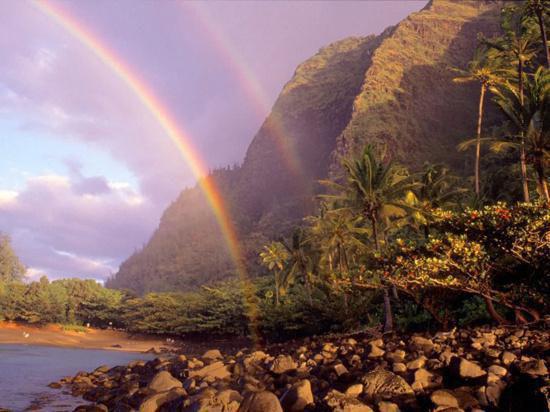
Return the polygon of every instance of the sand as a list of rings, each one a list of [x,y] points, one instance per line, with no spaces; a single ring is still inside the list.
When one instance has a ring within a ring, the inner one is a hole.
[[[60,325],[34,326],[24,325],[8,322],[0,322],[0,343],[9,344],[20,344],[41,345],[78,348],[87,349],[96,349],[113,350],[133,352],[144,352],[154,347],[155,348],[165,347],[173,349],[165,341],[155,337],[141,336],[132,336],[127,333],[121,331],[87,328],[85,332],[69,331],[64,330]]]

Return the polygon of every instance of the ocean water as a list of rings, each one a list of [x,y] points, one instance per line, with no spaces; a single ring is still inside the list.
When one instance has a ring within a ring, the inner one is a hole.
[[[121,352],[117,351],[64,348],[16,344],[0,344],[0,409],[4,408],[14,412],[29,410],[37,410],[47,412],[56,412],[71,411],[78,405],[86,402],[67,393],[63,393],[63,389],[50,389],[46,385],[65,376],[75,375],[78,371],[91,371],[102,365],[114,366],[128,363],[133,360],[144,359],[152,359],[152,355],[146,354]]]

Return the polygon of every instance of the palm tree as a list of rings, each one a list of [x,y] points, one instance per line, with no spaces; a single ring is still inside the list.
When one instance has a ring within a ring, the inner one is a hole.
[[[468,191],[460,186],[460,180],[457,176],[453,175],[447,167],[441,164],[434,164],[425,162],[422,170],[414,176],[419,185],[414,191],[407,195],[406,200],[413,210],[410,214],[410,218],[416,226],[421,225],[424,229],[424,233],[427,239],[429,233],[429,226],[433,210],[438,208],[451,209],[456,208],[459,198]]]
[[[312,295],[311,286],[313,282],[313,278],[316,271],[316,252],[307,238],[305,230],[300,228],[294,231],[290,244],[281,239],[281,242],[286,249],[289,255],[289,259],[288,263],[289,269],[289,278],[295,278],[298,274],[302,277],[308,295],[308,299],[311,305],[312,303]]]
[[[550,56],[547,37],[545,22],[545,17],[550,11],[550,3],[546,0],[527,0],[524,7],[523,14],[528,17],[535,17],[537,21],[539,28],[541,39],[542,45],[544,49],[544,53],[546,62],[546,68],[550,70]]]
[[[500,81],[499,70],[496,65],[496,60],[489,57],[485,48],[478,48],[473,59],[468,66],[466,71],[458,71],[462,74],[452,80],[457,83],[478,82],[480,85],[480,95],[478,107],[478,111],[476,135],[476,151],[474,171],[475,179],[475,192],[478,197],[480,196],[480,168],[481,142],[482,124],[484,112],[484,103],[485,95],[488,89]]]
[[[308,218],[310,225],[310,235],[308,242],[317,244],[321,253],[319,264],[325,268],[325,272],[328,276],[328,280],[337,286],[344,281],[345,284],[350,280],[353,266],[357,264],[357,256],[363,254],[367,251],[367,247],[363,240],[367,236],[369,231],[360,225],[362,218],[353,215],[350,210],[346,208],[330,209],[323,207],[320,215]],[[347,293],[344,291],[343,295],[344,299],[344,308],[348,310]]]
[[[502,85],[494,91],[495,95],[495,101],[502,111],[515,127],[517,134],[511,134],[511,140],[493,142],[492,149],[497,152],[507,148],[523,150],[531,156],[537,177],[537,189],[540,197],[549,203],[550,199],[545,172],[545,166],[550,157],[550,70],[540,67],[534,75],[529,75],[525,84],[524,96],[520,96],[515,87],[509,84]],[[514,141],[515,136],[519,138],[520,142]]]
[[[287,251],[283,245],[279,242],[272,242],[265,246],[260,254],[262,260],[262,264],[268,268],[269,270],[274,272],[275,284],[275,299],[277,307],[280,303],[280,297],[281,291],[284,291],[288,285],[289,280],[288,276],[285,276],[284,269],[289,256]]]
[[[364,149],[360,156],[353,158],[343,159],[342,163],[345,173],[345,184],[326,181],[321,182],[333,189],[336,194],[324,196],[337,203],[341,209],[346,209],[355,213],[370,224],[375,248],[378,253],[381,249],[379,235],[380,224],[384,223],[388,226],[392,217],[404,215],[407,211],[408,207],[403,200],[406,193],[414,189],[418,185],[410,179],[406,168],[391,161],[385,161],[385,148],[377,148],[369,144]],[[385,317],[384,332],[393,330],[393,320],[390,300],[387,287],[384,287],[384,307]]]
[[[514,68],[517,81],[518,96],[521,106],[523,106],[524,100],[524,90],[525,70],[526,66],[536,54],[536,43],[535,34],[514,7],[507,7],[504,12],[504,17],[502,27],[504,31],[504,36],[494,41],[484,40],[485,44],[497,51],[496,56],[501,58]],[[527,164],[525,148],[525,137],[520,134],[520,161],[524,199],[525,203],[530,201],[527,173]]]

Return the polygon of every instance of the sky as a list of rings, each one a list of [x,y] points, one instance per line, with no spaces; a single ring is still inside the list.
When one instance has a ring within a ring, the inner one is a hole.
[[[0,2],[0,123],[0,232],[10,235],[16,253],[27,267],[29,280],[45,274],[51,279],[66,277],[94,278],[100,282],[116,272],[120,263],[147,242],[167,205],[185,188],[195,185],[196,176],[155,117],[115,71],[66,26],[32,1],[4,0]],[[346,2],[342,1],[293,2],[273,1],[182,2],[177,0],[51,1],[45,4],[63,12],[79,28],[83,28],[157,98],[209,169],[241,162],[250,143],[285,83],[289,81],[297,65],[330,43],[346,37],[376,34],[425,6],[427,0]]]

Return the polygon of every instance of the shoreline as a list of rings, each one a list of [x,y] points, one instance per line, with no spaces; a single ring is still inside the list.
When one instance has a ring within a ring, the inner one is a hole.
[[[35,326],[9,322],[0,322],[0,344],[16,344],[33,345],[68,348],[118,351],[144,353],[153,348],[160,353],[161,347],[172,351],[178,348],[174,346],[157,337],[142,335],[131,335],[122,331],[87,328],[85,332],[64,330],[61,325],[53,324],[42,326]]]

